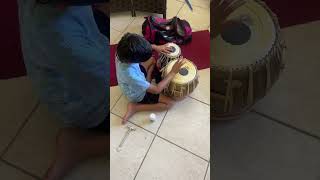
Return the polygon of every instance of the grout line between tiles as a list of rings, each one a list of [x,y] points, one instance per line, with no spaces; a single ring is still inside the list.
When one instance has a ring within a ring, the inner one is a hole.
[[[205,8],[201,6],[196,4],[192,4],[192,3],[191,1],[192,7],[195,7],[203,9],[210,9],[210,3],[209,6],[208,8]],[[182,2],[180,3],[186,4],[184,0],[177,0],[178,2]]]
[[[130,121],[129,122],[146,131],[153,134],[154,136],[154,137],[147,151],[145,156],[144,156],[143,160],[140,165],[135,176],[133,180],[135,180],[144,162],[147,155],[148,154],[151,147],[156,137],[158,137],[171,144],[187,152],[188,152],[193,155],[209,163],[210,161],[192,152],[191,151],[176,144],[158,135],[159,130],[163,123],[168,112],[167,110],[165,115],[163,119],[156,133],[157,134],[155,134],[149,130],[145,129],[145,128],[138,125]],[[116,114],[111,112],[111,114],[112,114],[122,119],[122,117],[120,117],[120,116]]]
[[[9,166],[25,174],[34,178],[38,180],[40,180],[43,178],[36,176],[38,175],[34,175],[34,174],[29,172],[24,169],[17,166],[1,158],[0,157],[0,161]]]
[[[209,106],[211,105],[207,103],[197,99],[188,95],[188,97],[202,103]]]
[[[176,143],[170,141],[170,140],[165,139],[165,138],[158,135],[158,133],[160,129],[160,128],[165,120],[166,114],[167,116],[168,111],[167,111],[156,133],[156,134],[155,133],[150,131],[151,130],[145,129],[145,128],[130,121],[129,122],[146,131],[153,134],[154,135],[156,135],[158,137],[168,142],[169,143],[174,145],[194,155],[206,161],[206,162],[210,162],[209,161],[202,157],[194,153],[189,150],[186,150],[188,149],[182,147],[177,144],[174,144]],[[114,115],[122,119],[123,118],[118,115],[114,113],[111,113]]]
[[[143,159],[139,166],[139,167],[135,175],[133,180],[135,180],[144,162],[150,150],[152,145],[153,145],[154,139],[155,141],[156,136],[157,135],[153,134],[154,136],[152,141]]]
[[[157,135],[155,133],[137,124],[133,122],[132,122],[129,120],[128,122],[146,131],[154,135]],[[112,112],[110,113],[122,119],[123,118],[118,115]]]
[[[122,33],[122,32],[112,27],[110,27],[111,29],[120,33]]]
[[[166,116],[168,112],[168,110],[167,110],[159,127],[152,141],[152,142],[149,147],[143,159],[143,160],[140,165],[133,180],[135,180],[144,162],[146,157],[147,157],[148,154],[154,141],[157,136],[157,134]]]
[[[210,166],[210,162],[208,162],[208,163],[205,174],[204,179],[205,180],[206,180],[207,174],[208,176],[208,171],[210,171],[209,166]]]
[[[137,17],[133,17],[132,21],[128,23],[128,24],[124,29],[122,33],[121,31],[121,35],[123,35],[125,32],[126,34],[129,27],[134,21]]]
[[[158,133],[163,123],[164,122],[169,110],[166,110],[166,112],[161,123],[160,124],[156,132],[156,135],[158,135]]]
[[[184,150],[194,155],[195,156],[196,156],[201,159],[207,162],[209,162],[209,160],[207,160],[204,158],[194,153],[189,150],[187,150],[187,149],[182,147],[179,145],[178,145],[171,141],[166,139],[165,138],[158,135],[155,135],[158,137],[166,141],[171,144],[176,146],[182,149],[183,150]]]
[[[263,113],[259,112],[255,110],[251,110],[251,112],[253,112],[259,115],[264,117],[265,118],[277,123],[281,125],[294,130],[300,133],[310,137],[315,138],[315,139],[320,141],[320,137],[319,137],[316,135],[306,131],[298,128],[294,126],[283,122],[277,119]]]
[[[20,126],[17,131],[15,135],[4,150],[3,151],[2,153],[1,151],[0,157],[2,157],[7,153],[9,149],[15,141],[16,140],[18,136],[21,132],[25,126],[29,121],[32,116],[37,109],[38,109],[40,102],[38,101],[34,107],[28,115],[24,121]]]
[[[123,95],[122,92],[121,94],[112,107],[111,106],[110,112],[113,110],[116,105]]]
[[[184,6],[185,4],[185,2],[183,2],[182,6],[180,8],[177,12],[176,16],[178,17],[178,15]]]
[[[127,31],[125,30],[129,27],[128,26],[132,24],[132,23],[136,18],[137,17],[133,17],[130,15],[128,16],[132,17],[132,20],[130,21],[129,22],[125,27],[123,31],[120,31],[116,29],[111,26],[110,27],[115,30],[121,33],[121,34],[125,32]],[[110,24],[111,22],[112,16],[111,18],[110,16]]]

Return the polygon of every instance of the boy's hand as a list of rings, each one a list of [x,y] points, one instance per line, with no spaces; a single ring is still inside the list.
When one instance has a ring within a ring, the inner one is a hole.
[[[182,57],[181,56],[173,66],[171,72],[172,73],[177,74],[180,70],[181,67],[186,63],[186,59],[185,59]]]
[[[167,54],[171,53],[171,49],[168,45],[168,42],[167,44],[161,45],[156,45],[154,46],[154,50],[159,53]]]

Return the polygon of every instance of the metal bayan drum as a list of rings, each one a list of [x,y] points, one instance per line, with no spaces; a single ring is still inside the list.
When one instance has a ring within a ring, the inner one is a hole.
[[[198,71],[196,66],[190,60],[186,60],[186,62],[181,68],[179,72],[175,76],[169,84],[164,90],[164,94],[171,97],[178,99],[182,98],[193,92],[193,91],[197,86],[199,82],[198,79]],[[176,60],[172,60],[174,61],[170,61],[168,65],[167,65],[162,73],[162,77],[164,78],[167,74],[169,74],[172,69],[173,65],[178,61]]]
[[[213,101],[212,108],[214,120],[224,120],[233,119],[238,117],[245,112],[250,110],[254,104],[265,96],[276,81],[278,80],[280,73],[284,67],[284,63],[282,59],[285,44],[280,35],[280,28],[276,17],[271,11],[263,2],[256,0],[248,0],[245,4],[236,10],[228,17],[229,23],[220,35],[211,40],[212,55],[211,60],[212,75],[211,80],[211,97]]]
[[[157,65],[161,72],[167,64],[171,61],[179,58],[181,54],[181,50],[179,46],[176,44],[172,43],[168,43],[168,45],[171,49],[171,53],[169,54],[167,54],[161,53],[159,58],[157,62]]]

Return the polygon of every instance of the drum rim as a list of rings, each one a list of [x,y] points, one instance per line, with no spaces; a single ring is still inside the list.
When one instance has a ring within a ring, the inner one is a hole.
[[[199,73],[198,75],[199,72],[197,71],[199,71],[197,67],[193,62],[192,60],[185,58],[183,58],[189,61],[190,63],[191,61],[191,64],[195,67],[196,71],[195,75],[192,80],[189,81],[185,83],[181,84],[181,85],[185,84],[189,84],[189,83],[194,81],[195,79],[199,78]],[[171,63],[176,60],[173,60],[169,62],[165,68],[167,67],[168,67],[169,63]],[[166,73],[166,69],[164,71],[164,73]],[[171,80],[170,85],[172,82]]]
[[[275,13],[268,7],[266,3],[260,0],[253,0],[265,9],[269,14],[271,19],[272,19],[275,29],[276,34],[275,35],[275,39],[271,47],[266,55],[259,59],[255,61],[256,62],[251,64],[227,65],[216,65],[212,64],[211,66],[212,70],[218,70],[229,71],[227,70],[238,71],[247,70],[249,66],[250,68],[251,66],[254,71],[258,66],[265,64],[269,61],[271,60],[271,58],[267,58],[279,52],[279,53],[283,53],[283,49],[285,48],[285,43],[281,33],[280,28],[279,21]]]
[[[176,44],[171,42],[171,43],[168,44],[171,45],[172,45],[179,48],[176,48],[180,51],[179,52],[177,56],[172,56],[171,54],[173,53],[167,54],[161,53],[161,55],[171,58],[179,58],[177,57],[181,56],[181,50],[180,46],[179,46]]]

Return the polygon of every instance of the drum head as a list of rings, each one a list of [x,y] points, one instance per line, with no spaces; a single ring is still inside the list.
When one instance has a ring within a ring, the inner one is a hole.
[[[276,31],[275,24],[268,10],[263,6],[255,0],[248,0],[246,3],[234,12],[228,17],[231,23],[227,27],[225,31],[215,39],[212,40],[213,45],[211,46],[212,54],[211,62],[214,66],[231,67],[244,66],[248,66],[254,64],[259,60],[265,57],[268,53],[272,47],[276,39]],[[235,23],[236,21],[231,20],[237,20],[241,19],[240,23]]]
[[[178,84],[184,84],[188,83],[192,81],[196,78],[197,74],[197,69],[196,67],[191,61],[187,60],[187,62],[182,66],[180,70],[173,79],[172,82]],[[172,60],[168,65],[165,73],[167,74],[171,71],[172,67],[177,61],[178,60]]]
[[[166,56],[171,57],[176,57],[180,56],[181,52],[181,51],[180,47],[176,44],[173,43],[169,43],[168,45],[172,50],[172,52]]]

